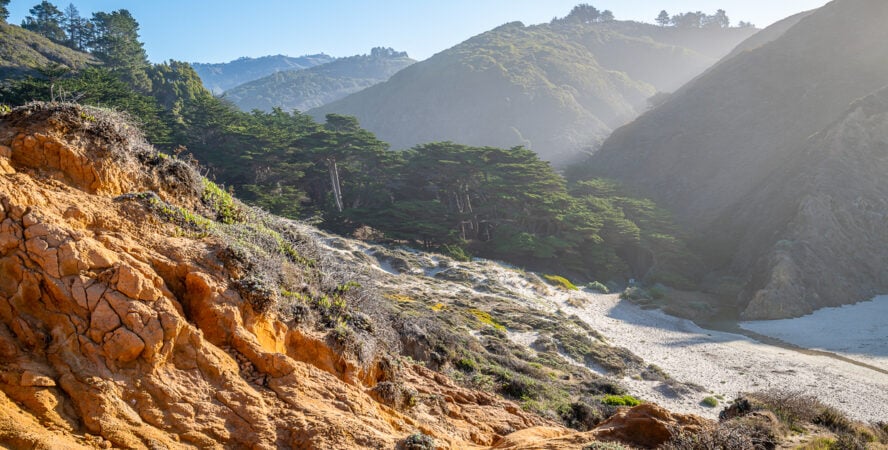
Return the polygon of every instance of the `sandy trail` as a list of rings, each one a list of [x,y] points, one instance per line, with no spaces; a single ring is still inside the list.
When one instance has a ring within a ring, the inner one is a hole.
[[[888,375],[827,356],[813,355],[761,343],[740,335],[703,329],[687,320],[670,316],[656,310],[644,310],[613,295],[589,295],[589,303],[578,309],[562,303],[563,310],[576,314],[607,337],[612,344],[627,348],[650,363],[656,364],[678,381],[697,384],[706,389],[696,397],[672,398],[656,388],[660,383],[626,378],[622,380],[632,392],[671,409],[714,417],[721,408],[707,408],[698,403],[706,396],[721,395],[728,401],[739,393],[774,388],[803,391],[859,420],[872,421],[888,419]],[[853,359],[854,354],[842,354]]]

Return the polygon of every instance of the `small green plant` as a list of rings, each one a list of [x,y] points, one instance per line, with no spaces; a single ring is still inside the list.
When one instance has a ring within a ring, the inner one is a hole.
[[[471,255],[467,253],[465,249],[457,245],[452,245],[446,244],[441,247],[441,253],[457,261],[466,262],[471,261]]]
[[[638,399],[630,395],[607,395],[602,398],[602,403],[606,405],[615,406],[636,406],[641,404],[642,402]]]
[[[455,362],[455,366],[460,370],[466,372],[473,372],[477,370],[477,363],[473,359],[465,357],[460,359]]]
[[[666,294],[664,290],[658,286],[654,286],[648,289],[648,293],[653,299],[658,300],[664,298]]]
[[[491,326],[497,330],[505,332],[506,331],[506,327],[496,322],[491,316],[488,312],[476,309],[470,309],[468,312],[475,316],[478,321],[484,324]]]
[[[595,281],[588,284],[587,288],[594,291],[605,294],[609,294],[610,292],[609,288],[602,283],[598,281]]]
[[[243,213],[230,194],[214,183],[208,180],[204,179],[204,190],[201,197],[203,203],[217,214],[217,220],[226,224],[233,224],[244,220]]]
[[[702,405],[710,408],[718,406],[718,399],[715,399],[717,398],[710,396],[706,396],[701,402]]]
[[[5,115],[11,112],[11,107],[5,104],[0,104],[0,116]]]
[[[579,290],[576,285],[575,285],[567,279],[561,276],[544,274],[543,278],[550,282],[550,284],[560,287],[567,290],[572,290],[574,291]]]

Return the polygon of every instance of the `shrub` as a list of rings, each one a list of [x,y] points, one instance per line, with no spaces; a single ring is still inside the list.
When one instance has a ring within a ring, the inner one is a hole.
[[[470,358],[462,358],[457,360],[454,365],[460,370],[466,372],[472,372],[476,371],[478,367],[476,362]]]
[[[402,443],[401,448],[404,450],[433,450],[435,447],[434,439],[430,436],[421,433],[417,433],[407,437]]]
[[[841,412],[834,408],[826,406],[822,409],[812,421],[814,423],[825,427],[836,432],[849,432],[854,430],[852,422]]]
[[[599,293],[608,294],[610,293],[610,289],[602,283],[597,281],[596,281],[589,283],[587,286],[588,289],[599,292]]]
[[[651,297],[649,293],[643,289],[637,286],[629,286],[620,294],[620,298],[624,300],[634,301],[645,300],[651,300]]]
[[[591,405],[583,400],[560,406],[557,411],[564,424],[571,428],[581,431],[586,431],[590,430],[602,422],[605,418],[603,411],[595,405]]]
[[[718,399],[715,399],[717,398],[710,396],[706,396],[701,402],[702,405],[710,408],[718,406]]]
[[[441,253],[457,261],[467,262],[471,261],[471,255],[466,252],[466,250],[459,246],[455,245],[450,245],[446,244],[441,247]]]
[[[642,402],[636,398],[630,395],[607,395],[602,398],[602,403],[607,405],[616,406],[636,406],[641,404]]]
[[[580,290],[574,284],[567,279],[563,277],[556,275],[543,275],[544,279],[550,282],[550,284],[560,287],[567,290]]]
[[[216,214],[216,220],[226,224],[231,224],[245,220],[244,213],[230,194],[211,181],[204,179],[204,189],[201,197],[201,201]]]
[[[488,312],[476,309],[470,309],[469,311],[476,319],[482,323],[490,326],[499,331],[506,332],[506,327],[496,322],[491,316]]]
[[[583,447],[582,450],[627,450],[627,448],[618,443],[612,442],[593,442]]]
[[[661,288],[657,286],[654,286],[648,289],[648,293],[650,297],[656,300],[657,300],[661,299],[665,297],[665,291]]]

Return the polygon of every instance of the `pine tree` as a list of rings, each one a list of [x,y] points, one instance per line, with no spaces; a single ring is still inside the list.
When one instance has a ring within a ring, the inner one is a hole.
[[[119,75],[126,82],[139,91],[145,93],[151,91],[151,82],[147,74],[147,69],[150,65],[143,45],[139,40],[139,25],[127,9],[122,9],[110,13],[100,12],[93,14],[94,31],[89,45],[93,50],[93,54],[105,63],[111,70]]]
[[[7,7],[10,1],[11,0],[0,0],[0,21],[4,22],[8,19],[9,13],[8,9]]]
[[[72,3],[65,10],[61,23],[66,34],[65,44],[74,49],[84,52],[87,48],[91,23],[81,16],[76,6]]]
[[[669,13],[665,10],[661,10],[661,11],[658,16],[657,15],[656,21],[659,25],[665,27],[669,25],[670,23],[670,17]]]
[[[61,25],[63,16],[62,12],[54,5],[45,0],[28,10],[31,15],[25,18],[21,24],[22,28],[35,32],[57,42],[64,42],[66,38],[65,33]]]

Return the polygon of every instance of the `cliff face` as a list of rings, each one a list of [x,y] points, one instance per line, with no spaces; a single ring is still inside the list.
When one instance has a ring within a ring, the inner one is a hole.
[[[888,166],[888,90],[884,89],[854,103],[842,118],[807,141],[804,150],[760,186],[745,205],[722,218],[720,228],[733,230],[731,234],[740,237],[740,249],[733,261],[734,267],[758,267],[745,294],[750,300],[743,316],[753,319],[802,315],[814,309],[865,299],[888,290],[888,272],[885,268],[888,251],[888,232],[884,225],[888,212],[888,189],[882,181]]]
[[[398,370],[399,381],[428,394],[448,399],[436,410],[410,417],[374,400],[367,391],[394,375],[377,361],[363,366],[351,362],[318,336],[288,326],[273,315],[260,313],[231,283],[239,277],[220,255],[224,245],[212,237],[197,239],[185,236],[125,193],[155,191],[163,204],[187,206],[200,202],[180,165],[138,155],[138,144],[129,140],[127,127],[115,128],[89,109],[39,106],[13,111],[0,124],[0,280],[0,404],[0,441],[18,447],[56,448],[101,447],[149,448],[214,447],[263,448],[287,447],[316,448],[392,447],[397,441],[418,430],[434,436],[444,445],[491,444],[498,433],[544,423],[490,394],[467,391],[418,366]]]
[[[874,200],[880,176],[871,169],[882,166],[877,153],[866,153],[862,148],[878,148],[882,125],[870,113],[848,111],[850,104],[883,88],[888,72],[888,50],[881,43],[888,39],[888,3],[874,0],[836,0],[813,12],[786,19],[741,45],[735,53],[674,94],[669,100],[613,134],[587,165],[587,174],[614,177],[666,207],[698,238],[694,244],[709,258],[711,272],[698,274],[702,278],[732,277],[745,285],[741,292],[733,291],[725,301],[736,304],[746,318],[781,318],[805,314],[819,307],[857,302],[887,289],[877,253],[884,233],[870,221],[868,207],[879,213],[879,201],[872,206],[860,206],[860,199]]]
[[[394,448],[415,432],[434,437],[436,448],[575,448],[578,443],[610,438],[647,446],[669,439],[672,426],[699,431],[709,423],[695,416],[673,415],[651,404],[623,411],[588,433],[571,432],[491,393],[460,387],[446,376],[397,356],[389,326],[370,309],[320,317],[307,298],[328,299],[323,314],[346,307],[341,285],[325,260],[336,256],[311,253],[307,238],[263,215],[250,216],[254,222],[232,220],[232,214],[260,214],[238,204],[230,204],[184,161],[159,155],[141,140],[137,131],[107,111],[70,105],[32,104],[0,117],[0,447],[51,449],[86,448],[317,448]],[[303,299],[283,307],[281,297]],[[272,280],[287,288],[268,289]],[[325,288],[332,278],[337,288]]]

